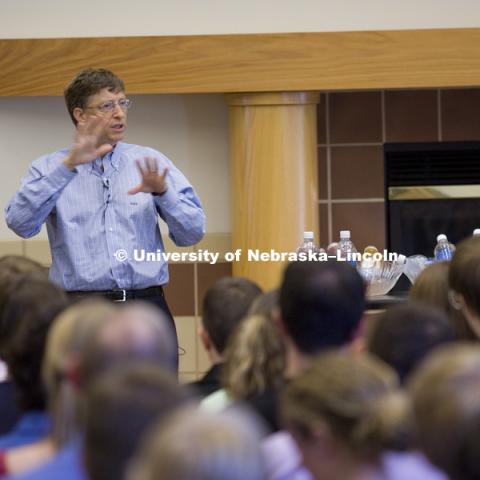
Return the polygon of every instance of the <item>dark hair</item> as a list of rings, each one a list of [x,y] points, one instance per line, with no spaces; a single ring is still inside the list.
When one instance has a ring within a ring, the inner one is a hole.
[[[239,323],[246,315],[254,299],[262,293],[260,287],[252,281],[245,278],[232,278],[228,277],[217,281],[207,292],[203,300],[202,321],[204,327],[218,353],[223,353],[229,339]]]
[[[123,81],[110,71],[105,69],[97,69],[89,68],[80,72],[69,84],[64,91],[64,96],[67,108],[74,125],[78,123],[73,114],[74,109],[78,107],[84,109],[87,105],[89,97],[98,93],[102,90],[106,88],[111,92],[123,92],[125,89]]]
[[[455,340],[455,333],[446,315],[439,310],[421,304],[408,304],[388,309],[377,321],[368,342],[368,350],[394,368],[399,376],[402,383],[428,353],[438,346]]]
[[[55,318],[68,304],[65,293],[60,289],[52,284],[42,275],[32,273],[19,276],[12,284],[12,290],[3,310],[3,316],[10,326],[8,341],[3,347],[2,353],[18,393],[20,406],[25,410],[37,409],[41,410],[45,409],[46,403],[45,392],[41,376],[41,371],[48,332]]]
[[[170,413],[189,398],[187,391],[179,386],[176,380],[156,366],[145,364],[134,364],[122,369],[108,372],[99,378],[87,391],[86,412],[85,457],[88,475],[91,480],[124,479],[127,465],[137,448],[140,440],[146,430],[156,422]]]
[[[7,255],[0,258],[0,357],[4,358],[2,352],[4,345],[8,343],[9,336],[11,335],[11,331],[17,319],[4,316],[3,312],[6,303],[12,291],[14,280],[20,275],[35,272],[39,274],[43,274],[46,280],[48,276],[48,270],[39,263],[29,258],[16,255]]]
[[[288,334],[301,352],[308,354],[314,354],[326,348],[343,345],[351,340],[360,322],[365,306],[365,288],[363,280],[354,268],[347,263],[334,261],[330,262],[293,262],[288,265],[285,271],[280,291],[280,307],[282,319]]]
[[[450,264],[449,273],[449,286],[456,292],[462,295],[467,305],[473,312],[476,316],[480,316],[480,238],[476,237],[471,237],[459,243]]]

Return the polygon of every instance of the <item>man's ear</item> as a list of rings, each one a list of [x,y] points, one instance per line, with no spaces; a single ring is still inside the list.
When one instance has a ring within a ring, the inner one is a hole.
[[[75,107],[72,113],[77,123],[84,123],[86,118],[86,114],[84,110],[79,107]]]

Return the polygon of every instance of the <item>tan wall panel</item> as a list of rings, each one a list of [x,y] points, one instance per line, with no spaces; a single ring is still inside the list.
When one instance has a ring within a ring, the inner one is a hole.
[[[88,66],[102,66],[113,69],[126,81],[130,93],[169,93],[322,90],[385,88],[404,88],[478,85],[480,78],[480,29],[436,29],[422,30],[225,35],[40,39],[0,40],[1,75],[0,80],[0,96],[40,95],[61,95],[65,85],[79,70]]]
[[[278,262],[248,261],[248,250],[291,252],[299,245],[304,230],[314,230],[318,235],[318,205],[316,127],[316,106],[318,95],[305,93],[277,94],[255,94],[231,95],[227,97],[230,107],[230,137],[232,170],[233,220],[232,247],[242,251],[241,261],[233,263],[233,274],[253,279],[266,289],[277,287],[285,264]]]

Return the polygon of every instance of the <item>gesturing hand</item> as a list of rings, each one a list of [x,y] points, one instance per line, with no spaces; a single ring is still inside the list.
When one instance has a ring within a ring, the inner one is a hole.
[[[143,161],[137,160],[136,161],[141,177],[141,183],[132,189],[128,190],[128,194],[136,194],[140,192],[149,193],[156,193],[161,194],[167,192],[168,186],[166,180],[168,172],[168,167],[164,169],[163,173],[159,173],[156,160],[152,157],[145,157]]]
[[[86,121],[77,123],[77,131],[75,137],[75,142],[69,154],[63,162],[69,169],[73,169],[75,166],[91,162],[97,158],[103,156],[112,150],[112,145],[108,144],[99,145],[101,137],[106,126],[111,120],[112,115],[104,116],[90,116]]]

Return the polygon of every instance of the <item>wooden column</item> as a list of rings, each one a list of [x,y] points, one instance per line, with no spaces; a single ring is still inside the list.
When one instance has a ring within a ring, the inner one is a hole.
[[[241,249],[242,253],[240,260],[233,263],[233,275],[245,276],[257,282],[265,289],[278,287],[285,262],[275,261],[248,261],[248,250],[259,250],[263,252],[294,252],[301,241],[304,230],[313,230],[318,241],[318,198],[316,107],[320,94],[312,92],[289,92],[285,93],[259,93],[227,94],[230,120],[230,150],[233,205],[232,246],[234,250]]]

